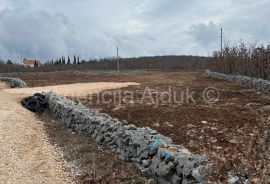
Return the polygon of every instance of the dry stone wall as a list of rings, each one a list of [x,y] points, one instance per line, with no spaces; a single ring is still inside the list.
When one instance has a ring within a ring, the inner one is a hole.
[[[22,88],[26,87],[26,83],[20,79],[16,78],[4,77],[0,77],[0,81],[2,81],[6,82],[10,84],[12,88]]]
[[[65,124],[65,126],[79,132],[84,133],[95,139],[97,143],[112,149],[113,151],[118,153],[122,159],[132,162],[145,174],[157,178],[158,182],[163,184],[178,183],[203,183],[204,179],[211,171],[210,167],[204,164],[205,158],[202,156],[194,154],[184,147],[180,145],[174,145],[169,137],[164,136],[157,132],[157,131],[147,127],[143,128],[139,128],[134,125],[130,124],[126,121],[120,121],[96,110],[88,108],[79,103],[76,103],[64,97],[59,96],[53,93],[45,93],[46,101],[48,104],[49,112],[56,118]]]
[[[238,84],[247,86],[251,88],[253,88],[259,91],[268,95],[270,95],[270,81],[266,80],[249,77],[248,76],[232,75],[222,74],[224,73],[211,72],[210,70],[206,70],[206,72],[205,72],[207,76],[212,77],[218,79],[225,80],[237,83]]]

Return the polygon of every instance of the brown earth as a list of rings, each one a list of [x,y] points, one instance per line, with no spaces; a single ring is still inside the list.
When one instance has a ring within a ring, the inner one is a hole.
[[[138,86],[131,86],[117,90],[110,90],[111,94],[107,92],[85,98],[79,98],[69,97],[81,102],[90,107],[96,108],[121,120],[126,120],[138,126],[148,126],[157,130],[163,134],[171,137],[176,144],[182,144],[194,152],[207,155],[213,163],[216,175],[222,180],[226,177],[227,171],[234,170],[239,173],[246,169],[249,174],[251,183],[263,181],[263,177],[270,175],[270,165],[269,160],[270,150],[269,146],[270,142],[270,97],[257,92],[255,90],[228,82],[206,77],[198,73],[184,72],[137,71],[133,72],[123,72],[119,74],[110,72],[61,72],[57,73],[21,74],[17,76],[26,81],[31,86],[36,86],[82,82],[136,82],[141,84]],[[219,99],[216,103],[210,104],[206,103],[202,95],[205,89],[210,86],[213,86],[218,90],[220,95]],[[160,99],[163,93],[169,91],[170,87],[176,94],[177,99],[184,99],[183,103],[170,102],[172,103],[161,103]],[[126,90],[134,93],[134,99],[127,98]],[[145,89],[151,90],[151,93],[145,91]],[[141,97],[145,97],[143,101]]]

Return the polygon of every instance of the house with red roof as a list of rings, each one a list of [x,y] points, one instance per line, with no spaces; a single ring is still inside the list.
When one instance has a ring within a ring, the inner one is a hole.
[[[27,66],[33,67],[37,66],[38,67],[42,64],[39,60],[33,59],[22,58],[22,65]]]

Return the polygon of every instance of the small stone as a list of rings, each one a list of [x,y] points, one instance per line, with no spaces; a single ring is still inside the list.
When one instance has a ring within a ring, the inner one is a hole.
[[[128,125],[129,124],[127,120],[123,120],[122,123],[124,125]]]
[[[157,175],[162,177],[166,177],[171,171],[174,167],[174,166],[173,162],[169,162],[167,165],[165,162],[161,162],[158,167],[157,171]]]
[[[157,172],[157,170],[159,165],[161,161],[158,156],[155,156],[152,160],[152,162],[150,168],[154,176]]]
[[[169,149],[165,148],[161,148],[160,154],[159,152],[161,158],[164,159],[164,160],[167,164],[169,161],[173,161],[174,159],[174,154],[176,154],[167,150]]]
[[[142,165],[146,168],[150,166],[152,162],[151,160],[142,160]]]
[[[158,152],[158,148],[163,145],[164,145],[163,141],[160,139],[156,139],[155,141],[151,143],[148,147],[150,155],[154,155]]]
[[[97,136],[95,140],[96,140],[96,142],[100,143],[104,141],[105,138],[101,135],[100,135],[98,136]]]
[[[149,157],[149,152],[150,151],[146,150],[140,154],[139,159],[143,160],[144,159],[148,159]]]
[[[189,162],[185,164],[183,168],[182,172],[184,176],[188,176],[192,171],[194,168],[193,164],[190,162]]]
[[[212,171],[210,166],[200,166],[198,167],[194,169],[193,168],[191,175],[197,180],[195,181],[202,182],[203,182],[204,179],[208,174],[209,176]]]
[[[183,179],[179,176],[175,174],[174,174],[172,178],[172,184],[181,184],[182,180]]]

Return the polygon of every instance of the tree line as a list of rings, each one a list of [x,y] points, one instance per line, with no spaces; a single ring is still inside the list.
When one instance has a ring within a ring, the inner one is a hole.
[[[80,60],[79,56],[74,55],[73,58],[62,56],[57,59],[53,59],[49,61],[38,67],[28,67],[12,62],[0,62],[0,73],[17,72],[45,72],[56,71],[79,70],[117,70],[117,62],[116,58],[106,58],[98,59]],[[157,56],[143,57],[123,58],[119,58],[120,70],[128,70],[147,69],[151,70],[152,69],[176,70],[195,69],[201,68],[209,61],[209,57],[189,56],[179,56],[171,55],[169,56]]]
[[[57,65],[64,64],[69,64],[67,65],[71,64],[75,64],[73,65],[78,64],[80,64],[80,57],[75,55],[74,53],[73,60],[72,62],[70,57],[69,55],[66,60],[66,57],[62,55],[62,57],[59,57],[61,58],[55,60],[53,59],[52,58],[51,62],[47,62],[46,64],[53,64]]]
[[[248,76],[265,79],[270,79],[270,45],[264,46],[266,45],[249,44],[242,42],[233,45],[227,43],[222,51],[218,51],[214,52],[210,60],[209,67],[213,70],[224,73],[229,74],[235,74]]]
[[[236,74],[266,79],[270,80],[270,45],[264,46],[266,45],[249,44],[242,42],[235,44],[226,43],[222,51],[214,51],[212,55],[208,57],[190,56],[183,55],[179,56],[175,55],[163,56],[136,57],[128,58],[119,58],[120,70],[156,69],[157,70],[188,70],[207,69],[228,74]],[[67,56],[68,57],[62,56],[56,59],[53,59],[37,67],[27,67],[9,60],[5,61],[0,61],[0,73],[19,72],[47,72],[56,71],[79,70],[117,70],[117,62],[116,58],[105,58],[97,59],[81,60],[80,57],[74,54],[73,57]]]

